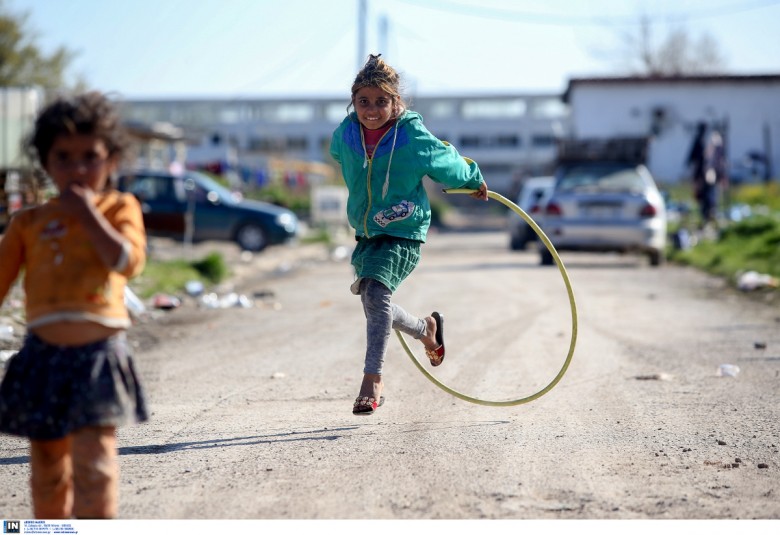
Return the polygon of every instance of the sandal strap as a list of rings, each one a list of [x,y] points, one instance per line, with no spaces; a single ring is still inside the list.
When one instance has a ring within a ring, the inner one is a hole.
[[[360,407],[370,407],[373,409],[377,409],[377,403],[375,398],[366,396],[360,397],[360,396],[356,398],[353,406],[357,408]]]
[[[443,355],[441,355],[441,351],[443,347],[441,344],[439,347],[433,350],[429,349],[425,350],[427,356],[432,364],[440,363],[443,359]]]

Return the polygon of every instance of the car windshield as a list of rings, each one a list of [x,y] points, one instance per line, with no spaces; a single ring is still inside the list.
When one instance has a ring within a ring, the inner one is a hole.
[[[622,166],[606,165],[585,165],[568,168],[557,186],[559,192],[599,192],[603,191],[614,192],[628,192],[635,193],[642,192],[645,187],[644,180],[635,168]]]
[[[193,179],[198,189],[202,189],[202,195],[207,196],[212,201],[217,200],[212,198],[215,194],[217,196],[219,201],[223,203],[232,204],[239,200],[236,195],[227,188],[217,182],[208,176],[197,172],[188,172],[186,178],[189,179]]]

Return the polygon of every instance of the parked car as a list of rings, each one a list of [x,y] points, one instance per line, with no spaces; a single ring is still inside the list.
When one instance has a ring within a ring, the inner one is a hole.
[[[648,256],[651,265],[658,266],[663,262],[667,235],[667,218],[664,200],[651,174],[643,164],[593,161],[567,164],[560,167],[556,175],[556,183],[549,200],[546,204],[542,221],[543,230],[558,251],[626,252],[636,251]],[[542,265],[553,265],[552,254],[545,248],[540,248],[541,261]]]
[[[516,203],[521,209],[534,219],[535,223],[540,224],[540,216],[547,201],[552,192],[555,180],[553,176],[541,176],[526,179],[517,198]],[[538,239],[537,234],[523,218],[510,210],[508,217],[508,228],[510,239],[509,245],[511,250],[523,250],[530,243]]]
[[[243,199],[240,194],[234,193],[202,173],[187,171],[179,175],[160,171],[135,171],[119,176],[118,189],[134,194],[141,202],[147,234],[182,239],[186,238],[188,214],[192,214],[192,241],[218,240],[235,242],[241,249],[255,252],[263,250],[267,246],[286,242],[294,238],[298,231],[298,219],[290,210],[264,202]]]

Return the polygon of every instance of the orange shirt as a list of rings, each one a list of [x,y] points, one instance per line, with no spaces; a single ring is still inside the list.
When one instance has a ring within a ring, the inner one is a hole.
[[[0,304],[4,299],[20,272],[24,269],[24,285],[28,328],[61,322],[86,321],[112,328],[125,328],[130,326],[130,319],[124,301],[124,291],[127,280],[141,272],[146,260],[146,239],[140,205],[134,196],[112,190],[95,196],[96,207],[110,223],[126,240],[127,261],[120,273],[113,271],[103,263],[84,229],[60,210],[58,198],[53,199],[42,205],[20,211],[13,216],[0,243]]]

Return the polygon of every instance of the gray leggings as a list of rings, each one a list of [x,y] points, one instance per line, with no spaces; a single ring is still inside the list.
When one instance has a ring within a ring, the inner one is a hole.
[[[365,358],[364,374],[381,374],[383,364],[392,328],[418,339],[424,336],[427,327],[425,321],[409,314],[399,306],[391,302],[392,292],[382,283],[374,279],[365,278],[360,281],[359,291],[367,322],[367,346]]]

